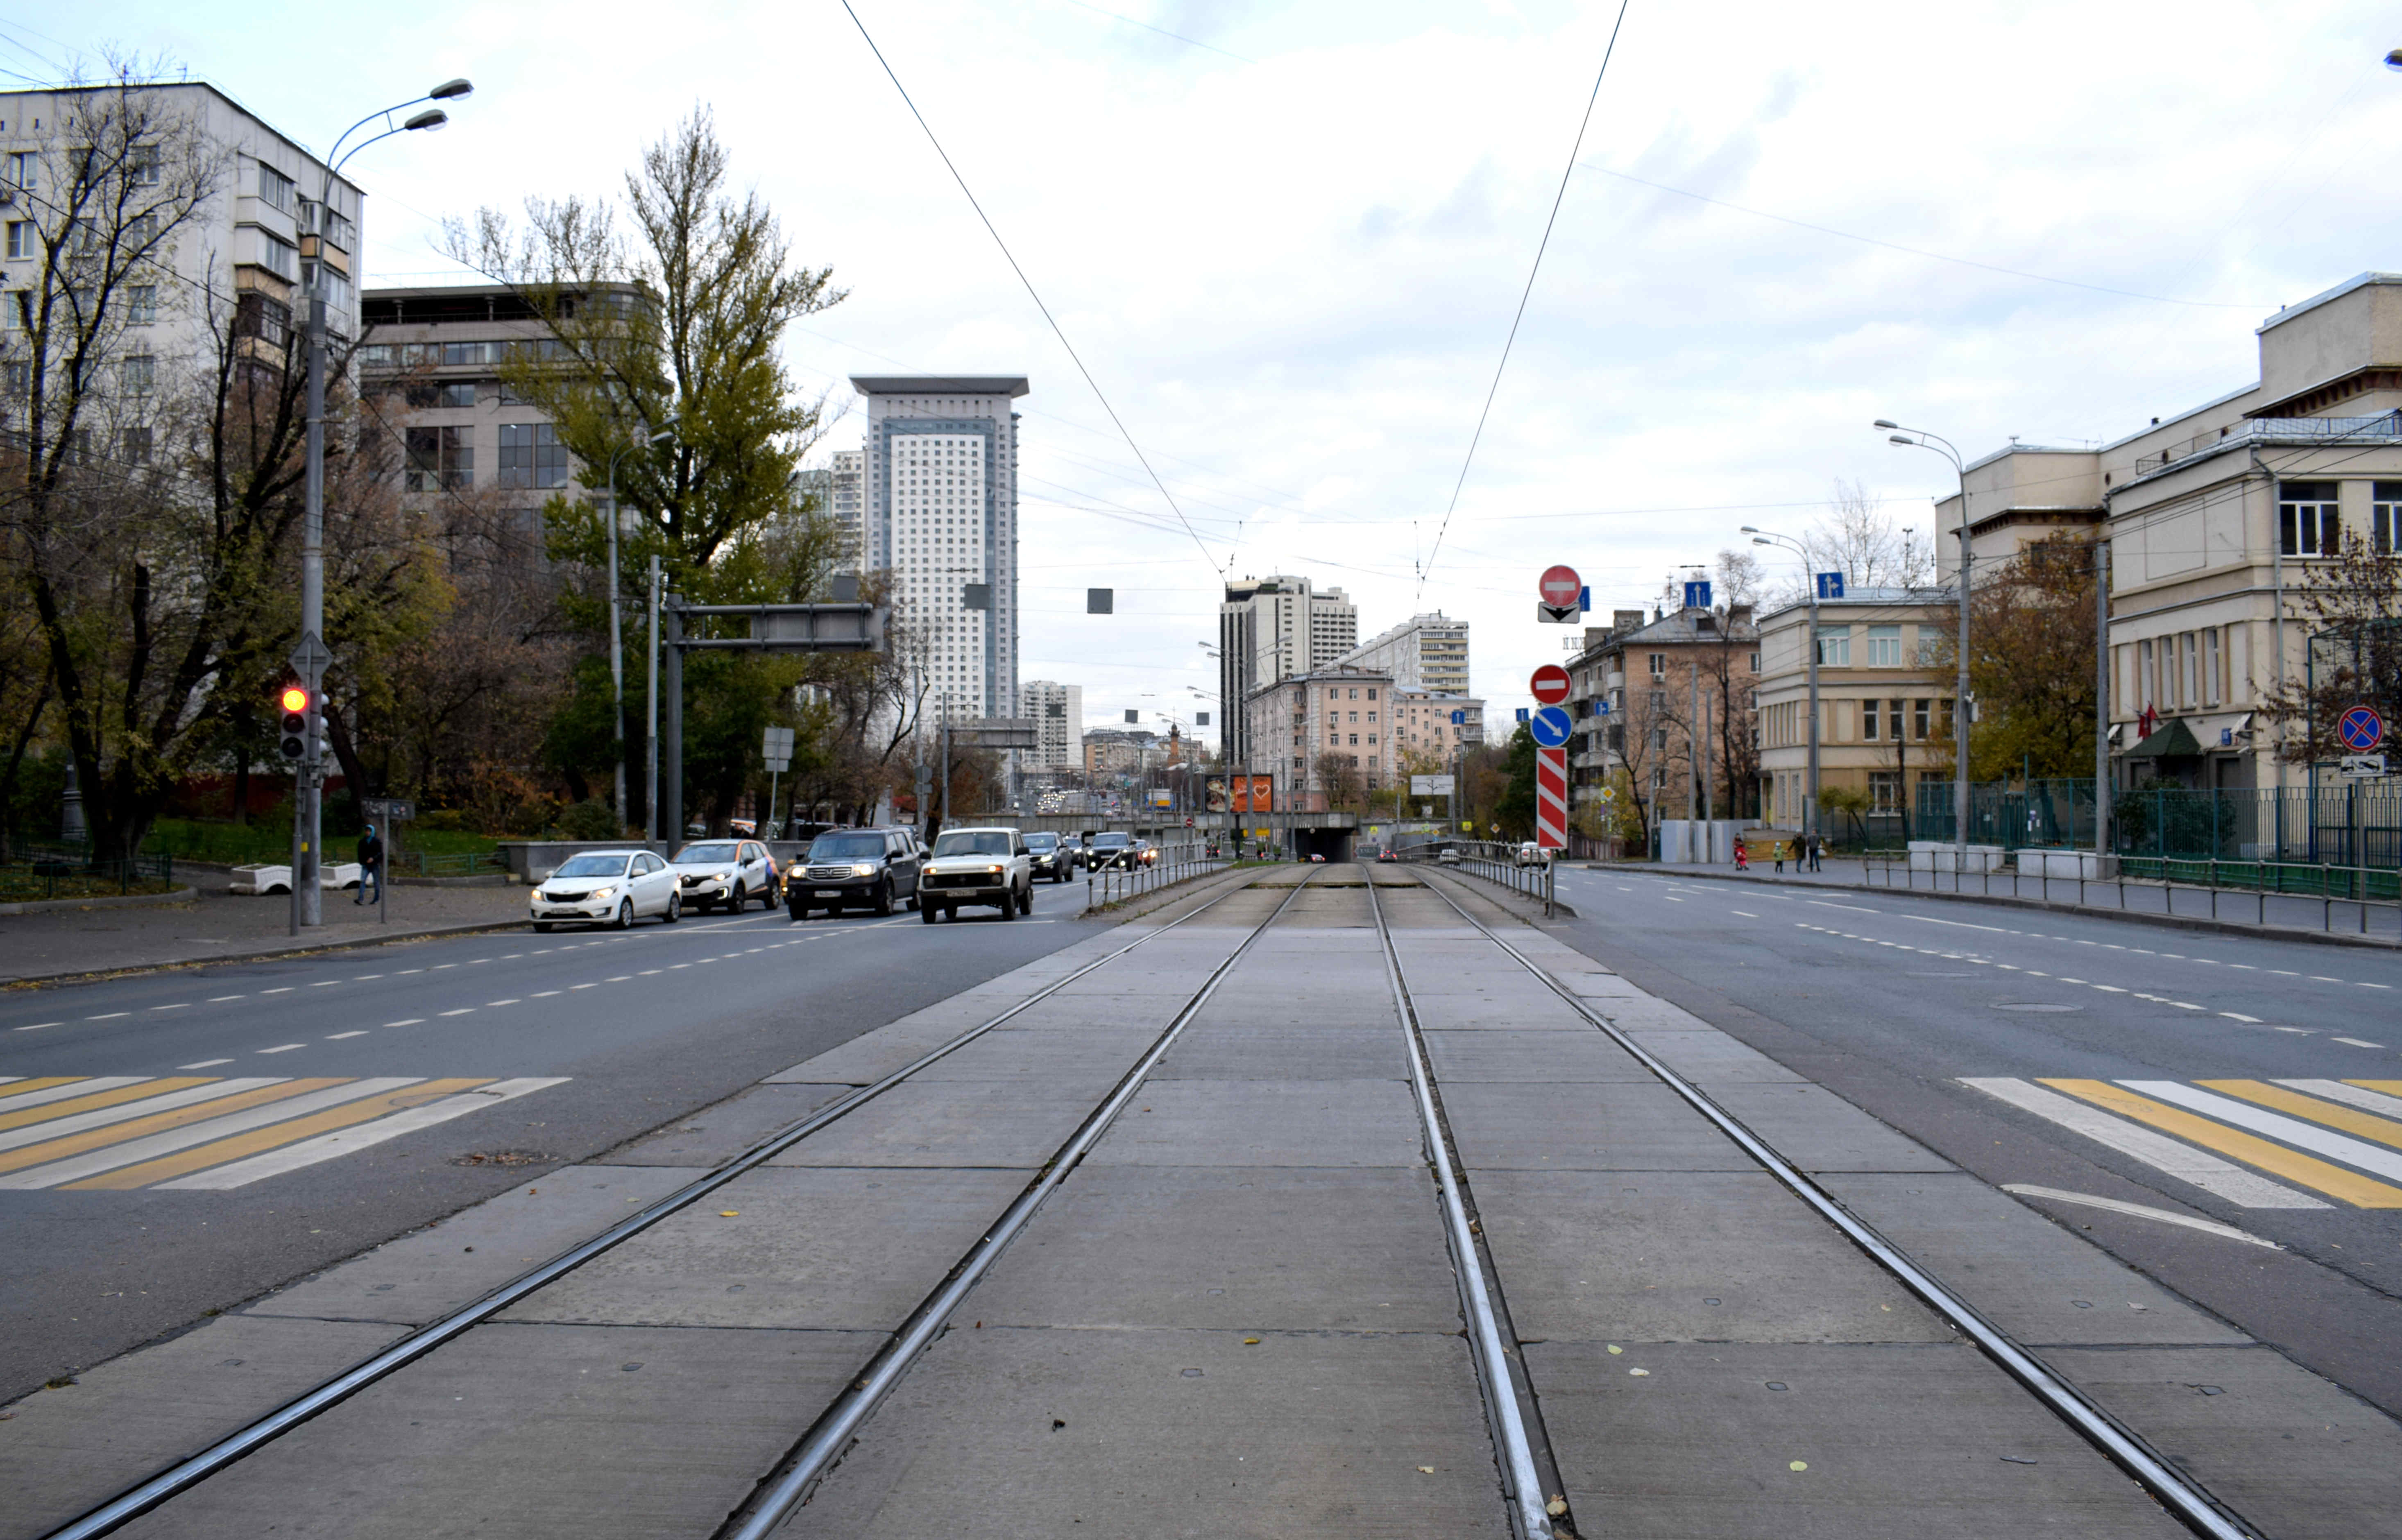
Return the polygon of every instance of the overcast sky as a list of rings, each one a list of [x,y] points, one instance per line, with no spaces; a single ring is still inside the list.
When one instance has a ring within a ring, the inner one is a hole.
[[[2402,76],[2381,66],[2402,16],[2370,4],[1632,5],[1481,447],[1423,588],[1415,572],[1436,541],[1617,10],[1609,5],[1019,0],[852,3],[1191,523],[1150,486],[835,0],[740,4],[296,5],[89,0],[0,22],[0,67],[40,79],[111,48],[165,57],[308,144],[455,74],[477,84],[443,133],[393,139],[351,166],[369,193],[366,282],[422,281],[439,217],[538,194],[608,193],[642,146],[697,103],[712,106],[739,174],[776,206],[802,260],[831,266],[852,297],[792,338],[794,374],[844,406],[852,372],[1025,373],[1022,675],[1083,684],[1089,721],[1203,706],[1221,574],[1305,573],[1355,597],[1363,638],[1424,607],[1471,619],[1475,686],[1504,722],[1566,631],[1533,622],[1536,574],[1559,560],[1585,574],[1598,610],[1652,601],[1670,572],[1742,542],[1741,524],[1797,531],[1820,516],[1837,477],[1862,481],[1923,536],[1950,469],[1869,429],[1881,415],[1943,433],[1974,457],[2007,442],[2104,442],[2254,380],[2258,322],[2364,269],[2402,267]],[[1117,588],[1114,617],[1083,614],[1086,585]],[[854,411],[819,451],[858,444]]]

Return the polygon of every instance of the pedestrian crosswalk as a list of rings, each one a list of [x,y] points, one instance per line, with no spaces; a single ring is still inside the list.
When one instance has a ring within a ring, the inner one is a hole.
[[[334,1158],[560,1083],[564,1078],[302,1078],[178,1076],[174,1077],[0,1077],[0,1190],[228,1189]]]
[[[2303,1079],[2175,1080],[1975,1077],[1961,1083],[2125,1154],[2165,1174],[2246,1208],[2322,1209],[2342,1204],[2367,1209],[2402,1209],[2402,1080]]]

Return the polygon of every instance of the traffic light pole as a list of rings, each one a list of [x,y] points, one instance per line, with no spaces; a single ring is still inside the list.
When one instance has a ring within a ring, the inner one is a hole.
[[[326,342],[322,277],[324,261],[321,228],[308,291],[304,520],[302,554],[301,652],[308,656],[302,669],[302,683],[310,697],[296,800],[296,850],[292,872],[297,926],[322,926],[322,892],[318,875],[321,859],[323,767],[319,719],[323,707],[323,666],[308,667],[323,645],[323,568],[324,468],[324,364]]]

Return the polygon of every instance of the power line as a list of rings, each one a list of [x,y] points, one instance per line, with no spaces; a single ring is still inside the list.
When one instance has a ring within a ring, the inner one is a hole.
[[[1425,578],[1441,548],[1449,519],[1455,512],[1502,377],[1570,180],[1577,166],[1577,158],[1625,15],[1628,0],[1622,0],[1580,126],[1525,284],[1451,499],[1434,542],[1417,573],[1417,602],[1422,602]]]
[[[842,0],[846,11],[912,114],[1034,303],[1156,488],[1193,540],[1214,574],[1221,568],[1154,470],[1012,253],[902,83],[849,1]]]
[[[1217,53],[1248,64],[1257,64],[1256,61],[1222,48],[1090,4],[1085,0],[1070,0],[1070,4],[1095,13],[1199,48]]]

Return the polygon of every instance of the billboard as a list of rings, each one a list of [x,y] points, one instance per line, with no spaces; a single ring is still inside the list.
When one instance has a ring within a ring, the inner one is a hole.
[[[1274,810],[1273,777],[1270,774],[1208,777],[1206,786],[1207,811],[1222,814],[1230,810],[1239,813],[1270,812]]]
[[[1455,778],[1449,774],[1411,775],[1410,791],[1414,796],[1448,796],[1454,793]]]
[[[1148,796],[1150,805],[1155,808],[1172,808],[1174,795],[1172,790],[1165,788],[1150,790]]]

